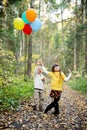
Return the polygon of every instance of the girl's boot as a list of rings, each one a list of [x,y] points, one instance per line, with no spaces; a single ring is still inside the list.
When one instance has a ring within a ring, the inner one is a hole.
[[[51,114],[59,114],[59,104],[57,102],[54,107],[55,111]]]

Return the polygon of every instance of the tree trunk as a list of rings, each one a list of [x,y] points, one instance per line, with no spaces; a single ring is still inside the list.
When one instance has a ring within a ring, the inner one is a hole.
[[[74,47],[74,71],[78,70],[77,69],[77,41],[76,37],[77,29],[77,12],[76,10],[76,15],[75,28],[75,34]],[[75,5],[76,3],[75,7],[76,5],[76,9],[77,7],[77,0],[76,1]]]
[[[61,16],[62,28],[62,43],[64,51],[63,53],[66,54],[65,51],[64,36],[64,31],[63,18],[63,6],[61,4]],[[63,54],[63,58],[64,70],[66,65],[64,64],[66,64],[65,57]],[[63,0],[59,0],[61,1],[62,4],[63,2]]]
[[[87,74],[87,27],[85,29],[85,70]],[[85,19],[86,20],[85,23],[87,25],[87,0],[86,0],[85,5],[86,16]]]
[[[39,0],[39,17],[40,19],[40,15],[41,7],[41,0]]]
[[[85,72],[87,68],[87,64],[86,66],[87,62],[86,59],[87,61],[87,54],[86,49],[87,51],[86,38],[86,28],[84,28],[83,33],[83,67],[82,74],[84,77],[85,73]],[[86,11],[87,9],[86,8],[87,4],[86,6],[87,2],[84,1],[86,0],[82,0],[81,2],[82,6],[82,14],[83,12],[82,19],[83,25],[87,24],[86,23],[86,16],[87,18],[86,14],[87,15]]]
[[[74,44],[74,71],[76,71],[76,39],[75,37]]]
[[[27,68],[27,74],[29,78],[31,78],[31,74],[32,62],[32,35],[29,36],[28,49],[28,55]],[[34,0],[31,0],[30,3],[30,8],[34,8],[33,5]]]
[[[28,57],[27,70],[27,74],[29,77],[30,78],[31,78],[31,74],[32,62],[32,35],[30,35],[28,45]]]
[[[24,63],[24,80],[26,80],[27,70],[27,51],[28,53],[27,48],[28,48],[27,43],[27,36],[25,36],[25,44],[24,48],[25,48],[24,54],[25,58]]]

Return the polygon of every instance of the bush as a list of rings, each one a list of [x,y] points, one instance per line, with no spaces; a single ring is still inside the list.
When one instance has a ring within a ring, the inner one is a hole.
[[[10,77],[12,77],[14,73],[16,60],[13,53],[9,51],[3,50],[1,47],[0,49],[0,87],[4,87],[7,86],[7,85],[9,82]]]
[[[80,78],[73,80],[73,79],[69,81],[69,83],[68,84],[74,89],[82,92],[83,93],[87,95],[87,79],[84,77],[80,77]]]
[[[21,79],[20,80],[17,78],[15,78],[12,83],[8,84],[10,85],[4,88],[0,88],[0,111],[5,110],[10,110],[15,108],[19,106],[21,102],[25,100],[26,99],[27,99],[33,95],[33,90],[34,90],[33,86],[33,82],[31,81],[26,82]]]

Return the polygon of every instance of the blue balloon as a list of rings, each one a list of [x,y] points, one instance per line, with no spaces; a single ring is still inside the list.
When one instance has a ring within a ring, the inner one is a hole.
[[[41,22],[37,17],[36,20],[30,24],[31,27],[34,32],[38,31],[41,27],[42,23]]]
[[[26,24],[30,23],[28,19],[27,21],[26,14],[26,13],[25,11],[22,15],[22,18],[25,24],[26,22]]]

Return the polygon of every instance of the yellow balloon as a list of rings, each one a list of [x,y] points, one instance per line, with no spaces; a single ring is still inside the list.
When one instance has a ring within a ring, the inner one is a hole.
[[[14,27],[19,30],[22,30],[24,27],[24,21],[20,18],[15,18],[14,21]]]

